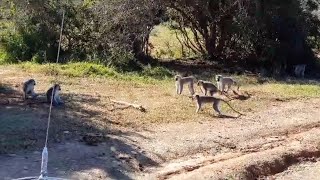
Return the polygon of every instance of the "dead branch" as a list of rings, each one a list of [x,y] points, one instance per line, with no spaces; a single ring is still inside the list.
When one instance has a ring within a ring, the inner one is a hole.
[[[146,112],[146,110],[142,105],[134,104],[122,101],[110,100],[112,102],[117,104],[126,105],[126,107],[122,108],[118,108],[121,109],[125,109],[131,107],[132,107],[141,111],[142,112]]]

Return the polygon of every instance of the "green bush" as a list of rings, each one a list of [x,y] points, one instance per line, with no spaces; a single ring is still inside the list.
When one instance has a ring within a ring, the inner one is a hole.
[[[152,68],[151,66],[146,66],[142,72],[143,77],[144,76],[151,77],[157,79],[166,79],[164,78],[172,77],[173,75],[173,73],[167,69],[163,67],[156,67]]]
[[[69,63],[71,64],[62,65],[61,67],[63,76],[64,75],[75,77],[94,76],[103,76],[112,77],[117,75],[117,72],[110,68],[106,67],[102,65],[91,63]]]
[[[38,53],[37,53],[32,57],[31,61],[35,63],[43,63],[44,62],[44,58]]]
[[[0,40],[1,43],[3,48],[4,54],[6,54],[6,57],[2,57],[4,62],[11,63],[16,63],[20,60],[24,60],[31,59],[31,57],[32,57],[30,53],[29,48],[25,42],[24,43],[24,39],[22,35],[17,33],[5,32],[7,33],[2,33],[2,36]]]
[[[108,63],[107,64],[108,66],[113,68],[120,72],[121,72],[139,71],[143,69],[142,68],[139,64],[134,56],[134,54],[130,52],[128,52],[121,48],[113,48],[112,50],[111,48],[111,53],[108,59]]]

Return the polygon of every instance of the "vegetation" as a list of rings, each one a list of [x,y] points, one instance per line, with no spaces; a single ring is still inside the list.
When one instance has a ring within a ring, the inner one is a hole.
[[[18,67],[27,72],[40,73],[48,76],[53,75],[71,77],[91,77],[98,78],[105,77],[118,80],[122,80],[129,81],[134,80],[146,83],[153,83],[159,80],[165,80],[173,77],[173,73],[166,69],[161,67],[157,67],[145,66],[143,70],[138,72],[134,72],[120,73],[113,68],[107,67],[100,64],[94,63],[79,63],[57,64],[48,64],[40,65],[36,63],[28,62],[23,63],[19,63]]]
[[[308,64],[311,71],[316,69],[315,60],[312,49],[319,47],[319,25],[318,2],[314,0],[300,0],[270,1],[260,0],[230,1],[215,1],[157,0],[139,0],[134,2],[127,0],[108,1],[92,0],[73,0],[69,1],[45,0],[33,0],[27,1],[8,0],[0,2],[1,9],[0,13],[1,21],[0,62],[10,62],[31,61],[39,63],[54,62],[59,41],[59,31],[63,10],[66,16],[62,42],[62,49],[60,62],[64,63],[77,61],[94,62],[116,68],[119,72],[142,71],[145,65],[154,63],[150,55],[156,58],[183,58],[200,56],[209,61],[231,64],[235,66],[244,65],[245,68],[253,67],[257,69],[262,68],[266,70],[269,75],[273,74],[277,76],[291,73],[295,64]]]
[[[171,25],[167,23],[162,23],[161,25],[155,26],[150,35],[149,43],[150,49],[150,55],[153,57],[160,59],[177,59],[188,58],[197,57],[198,55],[199,54],[194,52],[184,44],[181,40],[184,36],[177,30],[173,29]],[[192,36],[191,31],[188,31],[189,35]]]

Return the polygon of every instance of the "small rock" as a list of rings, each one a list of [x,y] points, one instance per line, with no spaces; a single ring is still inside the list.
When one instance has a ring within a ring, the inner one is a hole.
[[[23,167],[24,170],[28,170],[28,167],[26,166]]]

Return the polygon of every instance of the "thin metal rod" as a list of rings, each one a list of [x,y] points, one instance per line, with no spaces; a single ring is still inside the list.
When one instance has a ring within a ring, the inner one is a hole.
[[[49,110],[48,120],[46,136],[45,147],[47,147],[48,141],[49,131],[51,119],[52,106],[53,102],[53,96],[55,91],[55,87],[53,87],[52,94],[51,93],[51,98]],[[61,25],[60,36],[58,49],[56,63],[60,62],[59,61],[60,52],[62,37],[63,28],[64,24],[65,12],[63,9],[63,15]]]

